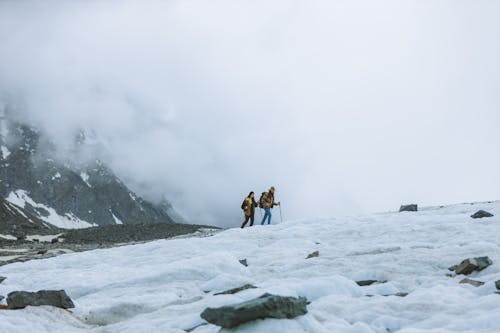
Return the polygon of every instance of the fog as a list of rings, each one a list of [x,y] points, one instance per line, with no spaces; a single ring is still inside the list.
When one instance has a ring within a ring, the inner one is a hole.
[[[435,204],[500,199],[500,42],[500,2],[487,0],[395,1],[235,1],[225,0],[203,1],[0,1],[0,100],[16,108],[19,116],[40,127],[63,148],[80,127],[94,130],[108,150],[107,162],[139,194],[155,200],[164,195],[190,222],[234,226],[241,224],[240,202],[250,190],[260,193],[275,185],[285,219],[353,214],[397,209],[401,203]]]

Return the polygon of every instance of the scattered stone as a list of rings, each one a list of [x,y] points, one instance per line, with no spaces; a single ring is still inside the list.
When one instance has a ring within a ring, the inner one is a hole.
[[[411,204],[409,205],[403,205],[401,206],[399,211],[402,212],[417,212],[418,210],[418,205],[416,204]]]
[[[320,253],[319,255],[319,251],[316,251],[308,255],[306,259],[309,259],[319,257]]]
[[[59,239],[58,238],[54,238],[51,240],[51,244],[54,244],[59,242]]]
[[[0,276],[0,284],[7,279],[6,278],[6,277]]]
[[[222,292],[214,294],[215,296],[220,295],[224,295],[235,294],[245,290],[251,289],[255,289],[258,288],[250,284],[247,284],[241,287],[235,288]]]
[[[401,292],[394,294],[394,296],[401,297],[406,297],[410,294],[409,293]]]
[[[8,294],[7,299],[8,309],[22,309],[28,306],[40,306],[45,305],[52,306],[64,309],[74,308],[74,304],[70,298],[64,290],[56,291],[49,291],[44,290],[36,292],[15,291]]]
[[[387,281],[370,280],[364,280],[362,281],[356,281],[356,283],[360,286],[369,286],[378,283],[386,283]]]
[[[39,255],[43,255],[47,253],[49,251],[45,249],[43,250],[41,250],[36,253]]]
[[[248,264],[247,259],[242,259],[244,260],[239,260],[239,263],[246,267],[248,267]]]
[[[38,239],[33,239],[32,241],[35,243],[39,243],[41,241]]]
[[[483,210],[480,210],[477,212],[470,216],[475,219],[484,218],[493,217],[494,215],[490,213]]]
[[[210,323],[225,328],[233,328],[245,323],[256,320],[269,318],[282,319],[290,319],[307,314],[307,299],[303,297],[298,298],[277,296],[276,295],[264,294],[259,298],[238,304],[226,306],[218,308],[206,308],[200,316]]]
[[[0,303],[4,298],[5,300],[5,297],[1,295],[0,296]]]
[[[468,275],[475,271],[481,271],[494,263],[487,257],[479,257],[477,258],[472,258],[464,260],[464,261],[455,268],[455,273],[459,275],[463,274],[464,275]]]
[[[495,282],[496,289],[499,290],[500,290],[500,280],[499,280]]]
[[[457,269],[458,265],[454,265],[448,268],[449,271],[453,271],[453,272]]]
[[[461,284],[469,284],[476,287],[479,287],[485,284],[484,282],[473,280],[466,278],[458,282]]]

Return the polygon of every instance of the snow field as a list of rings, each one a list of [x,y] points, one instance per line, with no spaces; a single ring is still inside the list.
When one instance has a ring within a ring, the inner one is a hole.
[[[180,333],[204,323],[199,315],[207,307],[216,307],[248,300],[267,292],[287,296],[306,296],[310,302],[308,315],[291,320],[263,320],[246,324],[231,330],[224,330],[212,325],[201,326],[191,331],[197,333],[276,333],[280,332],[347,333],[500,332],[500,295],[495,293],[494,281],[500,280],[500,202],[470,205],[459,205],[429,209],[416,213],[390,213],[356,217],[294,221],[277,225],[228,230],[208,238],[187,238],[157,241],[145,244],[63,255],[59,257],[0,267],[0,275],[9,278],[0,285],[0,296],[15,290],[65,289],[75,302],[73,313],[47,307],[0,312],[0,332],[90,332],[101,333],[124,332],[154,332]],[[457,283],[465,276],[447,277],[448,267],[466,258],[488,255],[495,264],[480,273],[472,273],[470,277],[487,283],[479,288]],[[218,292],[247,284],[254,284],[259,289],[250,289],[234,295],[212,295]],[[481,208],[497,215],[493,218],[473,220],[469,216]],[[389,282],[360,288],[355,281],[368,279],[385,280]],[[314,251],[321,252],[318,258],[304,259]],[[408,297],[388,296],[399,292],[408,292]],[[249,267],[244,267],[237,260],[248,259]]]

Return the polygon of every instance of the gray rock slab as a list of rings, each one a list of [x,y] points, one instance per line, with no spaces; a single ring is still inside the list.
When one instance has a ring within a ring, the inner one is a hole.
[[[0,276],[0,284],[7,279],[6,278],[6,277]]]
[[[365,280],[361,281],[356,281],[356,285],[357,284],[360,286],[369,286],[378,283],[386,283],[387,281],[370,280]]]
[[[470,258],[463,261],[455,268],[455,273],[459,275],[468,275],[475,271],[481,271],[485,269],[489,266],[493,264],[491,260],[487,257],[479,257],[475,258]]]
[[[74,304],[71,299],[64,290],[55,291],[47,290],[41,290],[43,291],[33,292],[19,291],[11,292],[7,297],[7,303],[9,309],[22,309],[28,306],[41,306],[45,305],[52,306],[65,309],[74,308]]]
[[[411,204],[409,205],[403,205],[401,206],[399,211],[402,212],[417,212],[418,210],[418,205],[416,204]]]
[[[485,284],[484,282],[480,281],[473,280],[471,279],[465,278],[458,283],[463,284],[469,284],[476,287],[479,287]]]
[[[247,259],[241,259],[243,260],[239,260],[239,263],[246,267],[248,267],[248,264]]]
[[[303,297],[298,298],[277,296],[275,295],[265,294],[260,297],[246,302],[217,308],[208,308],[201,313],[201,317],[210,323],[225,328],[233,328],[245,323],[260,319],[272,318],[279,319],[290,319],[307,314],[307,299]]]
[[[499,290],[500,290],[500,280],[499,280],[495,282],[496,289]]]
[[[494,215],[490,213],[483,210],[480,210],[477,212],[470,216],[475,219],[484,218],[493,217]]]
[[[315,251],[313,252],[306,257],[306,259],[316,258],[320,256],[320,255],[319,251]]]

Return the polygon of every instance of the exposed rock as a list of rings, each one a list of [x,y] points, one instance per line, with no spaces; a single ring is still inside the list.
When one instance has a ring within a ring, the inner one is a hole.
[[[449,266],[448,270],[453,272],[457,269],[458,265],[454,265],[450,267]]]
[[[480,210],[477,212],[470,216],[475,219],[484,218],[493,217],[494,215],[490,213],[483,210]]]
[[[466,278],[458,282],[461,284],[469,284],[476,287],[479,287],[485,284],[484,282],[473,280]]]
[[[47,253],[49,251],[45,249],[43,250],[41,250],[36,253],[39,255],[43,255]]]
[[[251,289],[255,289],[258,288],[250,284],[247,284],[241,287],[235,288],[222,292],[214,294],[215,296],[220,295],[224,295],[235,294],[245,290]]]
[[[65,309],[74,308],[74,304],[70,298],[64,290],[56,291],[49,291],[44,290],[36,292],[31,292],[19,291],[11,292],[7,297],[7,302],[9,309],[20,309],[24,308],[28,306],[40,306],[45,305],[52,306]]]
[[[59,242],[59,239],[58,238],[54,238],[51,240],[51,244],[55,244]]]
[[[316,251],[308,255],[306,259],[314,258],[319,257],[320,254],[319,251]]]
[[[246,267],[248,267],[248,264],[247,259],[241,259],[243,260],[239,260],[239,263]]]
[[[7,277],[4,277],[0,276],[0,284],[7,279],[5,278]]]
[[[1,295],[0,295],[0,303],[5,297]]]
[[[500,290],[500,280],[499,280],[495,282],[496,289],[499,290]]]
[[[283,319],[290,319],[307,314],[307,299],[303,297],[298,298],[277,296],[268,294],[264,294],[259,298],[238,304],[226,306],[218,308],[208,308],[201,313],[201,317],[210,323],[225,328],[232,328],[251,321],[268,318]]]
[[[369,286],[378,283],[386,283],[387,281],[370,280],[364,280],[362,281],[356,281],[356,283],[360,286]]]
[[[481,271],[494,263],[487,257],[478,257],[476,258],[470,258],[463,261],[455,268],[455,273],[459,275],[464,274],[462,275],[466,275],[470,274],[475,271]]]
[[[401,206],[399,211],[402,212],[417,212],[418,210],[418,205],[416,204],[411,204],[409,205],[403,205]]]

